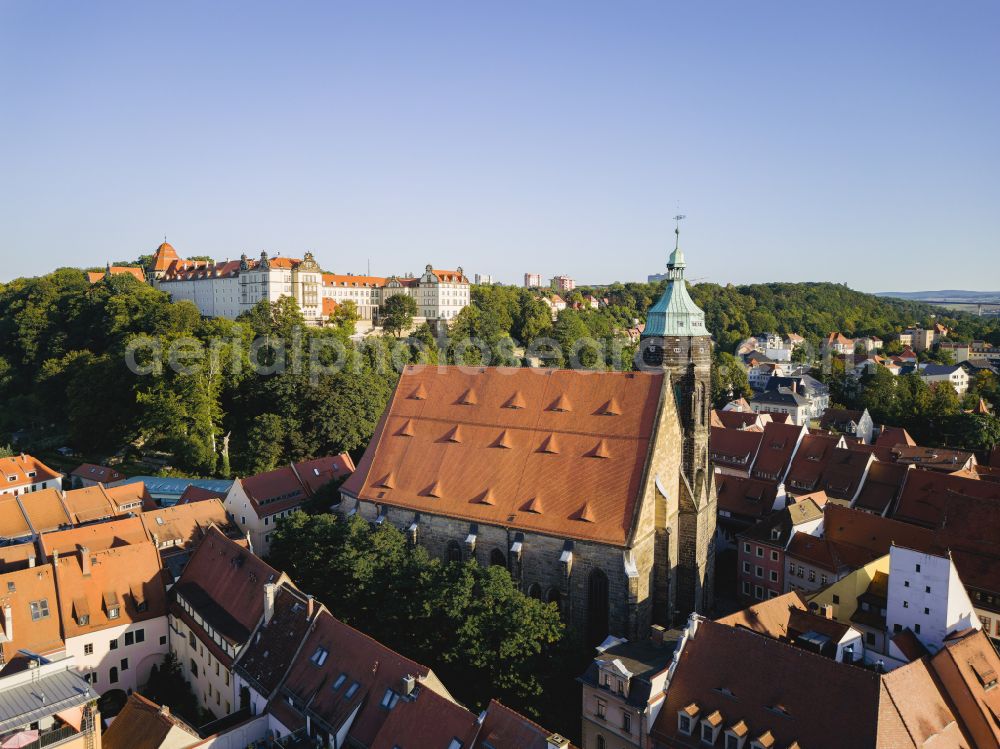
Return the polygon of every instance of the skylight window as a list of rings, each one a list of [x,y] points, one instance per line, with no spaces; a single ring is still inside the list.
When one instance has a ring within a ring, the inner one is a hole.
[[[349,687],[345,693],[345,699],[348,699],[354,696],[358,690],[360,685],[355,680]]]
[[[335,680],[332,685],[332,689],[337,690],[341,687],[346,680],[347,676],[345,673],[341,673]]]
[[[322,647],[318,647],[310,659],[312,663],[318,666],[323,666],[328,656],[328,650]]]
[[[381,702],[381,706],[390,710],[395,706],[399,699],[399,695],[391,688],[387,688]]]

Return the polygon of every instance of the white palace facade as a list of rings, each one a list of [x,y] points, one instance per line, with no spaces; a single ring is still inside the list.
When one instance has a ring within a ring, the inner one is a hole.
[[[234,319],[263,300],[276,301],[285,295],[296,300],[307,322],[320,325],[345,301],[355,302],[363,328],[377,323],[381,305],[390,297],[397,294],[409,294],[417,303],[415,322],[447,323],[469,304],[470,284],[461,267],[454,270],[434,269],[429,263],[420,277],[410,275],[383,277],[348,274],[344,275],[324,273],[309,251],[300,259],[279,256],[271,258],[263,251],[258,258],[250,259],[245,254],[235,261],[188,260],[180,258],[172,246],[164,241],[154,253],[146,275],[151,284],[171,295],[172,300],[191,300],[204,316]]]

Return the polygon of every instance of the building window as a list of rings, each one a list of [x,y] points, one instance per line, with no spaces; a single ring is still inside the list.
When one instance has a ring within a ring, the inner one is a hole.
[[[133,632],[126,632],[124,635],[124,644],[126,647],[134,644],[135,637]]]
[[[751,547],[749,543],[744,543],[743,548],[744,546],[744,552],[748,554],[751,552]]]
[[[159,645],[164,647],[167,643],[167,636],[163,635],[159,637]]]
[[[759,585],[754,587],[754,595],[757,600],[764,600],[763,588]]]
[[[192,658],[189,665],[190,667],[190,671],[193,677],[196,678],[198,677],[198,668],[197,664],[193,658]]]
[[[840,599],[839,595],[833,593],[832,597],[832,601],[835,605],[840,603]]]
[[[763,547],[757,545],[756,550],[756,556],[758,557],[762,557],[764,556],[764,552]]]
[[[921,630],[921,625],[918,623],[914,625],[914,630],[916,634],[920,634]]]
[[[678,729],[682,734],[690,736],[692,731],[692,721],[691,717],[683,713],[679,715]]]
[[[755,576],[759,578],[763,578],[763,568],[759,566],[755,566]]]
[[[603,720],[606,719],[606,703],[604,700],[598,699],[596,701],[596,713],[597,717]]]
[[[111,667],[109,677],[109,683],[114,684],[118,682],[118,669],[115,667]]]
[[[909,606],[908,601],[903,600],[903,608],[908,608]]]
[[[815,570],[810,570],[809,573],[809,578],[808,578],[810,582],[815,582],[816,578],[816,575]]]
[[[873,646],[876,644],[876,638],[875,633],[871,632],[867,632],[865,636],[866,642],[868,645]]]
[[[47,599],[40,599],[29,603],[32,622],[33,621],[37,621],[49,616],[49,609]]]
[[[771,561],[777,562],[779,559],[779,555],[778,551],[774,550],[772,550],[770,555]]]
[[[113,639],[109,641],[109,648],[110,650],[114,650],[118,649],[118,641],[117,639]]]
[[[135,640],[136,644],[144,642],[144,629],[139,629],[135,631]]]
[[[127,671],[129,667],[129,663],[128,658],[123,658],[120,662],[120,668],[122,672]]]
[[[93,653],[93,643],[89,643],[84,645],[84,654],[87,655],[92,655]]]
[[[930,612],[929,608],[925,607],[924,610],[924,614],[929,616]]]
[[[743,588],[743,593],[748,596],[750,595],[751,591],[751,583],[745,580],[742,584]]]
[[[929,586],[925,586],[925,593],[931,593],[931,587]]]
[[[744,560],[743,565],[743,572],[749,574],[751,571],[751,567],[752,567],[750,563]]]
[[[597,749],[606,749],[606,743],[605,739],[602,735],[598,734],[597,739]]]
[[[821,578],[821,585],[826,586],[828,583],[828,576],[826,575],[822,575]]]
[[[623,712],[623,730],[627,733],[631,734],[631,714],[627,712]]]
[[[777,582],[778,580],[778,575],[777,571],[771,570],[769,574],[770,574],[770,581],[773,582]]]
[[[915,567],[915,571],[919,573],[920,571],[921,573],[921,566],[920,564],[916,564]]]

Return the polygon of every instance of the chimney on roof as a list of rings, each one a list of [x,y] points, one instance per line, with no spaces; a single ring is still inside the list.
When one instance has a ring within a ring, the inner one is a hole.
[[[36,557],[34,552],[30,552],[28,558],[28,564],[29,568],[34,568],[36,565]]]
[[[267,583],[264,587],[264,602],[263,623],[266,625],[273,619],[275,603],[276,587],[274,583]]]
[[[665,630],[663,626],[656,624],[651,625],[650,640],[658,647],[662,647],[664,643],[664,638]]]
[[[833,619],[833,604],[824,604],[819,607],[819,614],[827,619]]]
[[[161,705],[159,709],[160,716],[161,715],[166,716],[170,716],[170,708],[166,705]]]
[[[408,696],[412,695],[416,687],[416,678],[413,676],[408,674],[402,678],[401,691],[403,696]]]
[[[59,554],[57,549],[53,549],[52,554],[52,563],[54,567],[57,567],[59,563]]]
[[[9,603],[4,603],[3,610],[4,634],[8,642],[9,641],[13,641],[13,623],[12,610]]]
[[[314,599],[313,595],[309,594],[307,598],[307,619],[311,619],[313,615],[315,606]]]
[[[554,733],[547,737],[546,749],[567,749],[570,745],[570,741],[566,738]]]
[[[86,546],[80,545],[79,550],[81,558],[81,568],[83,576],[90,576],[91,572],[91,558],[89,554],[89,550]]]

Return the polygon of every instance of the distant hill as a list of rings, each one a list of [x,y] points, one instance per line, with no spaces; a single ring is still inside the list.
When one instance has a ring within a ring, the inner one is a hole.
[[[894,292],[895,291],[878,292],[876,296],[899,298],[917,301],[953,302],[1000,304],[1000,291],[938,290],[936,291]]]

